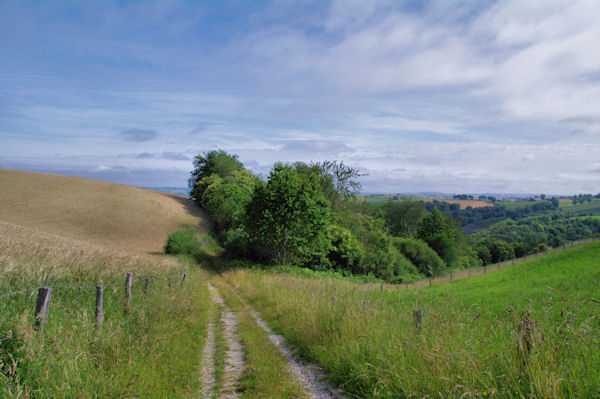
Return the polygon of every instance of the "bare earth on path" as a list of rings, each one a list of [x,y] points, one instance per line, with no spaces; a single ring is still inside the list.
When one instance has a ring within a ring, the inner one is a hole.
[[[245,368],[245,362],[244,355],[241,343],[237,333],[237,320],[234,313],[227,306],[219,294],[217,289],[208,282],[209,289],[211,293],[213,301],[223,309],[221,320],[224,326],[224,338],[227,349],[225,356],[225,368],[220,391],[216,397],[230,399],[239,398],[238,389],[241,376]]]
[[[287,359],[289,368],[291,372],[300,382],[310,398],[315,399],[342,398],[344,397],[339,389],[334,388],[325,378],[325,374],[314,364],[303,361],[299,356],[295,355],[286,343],[283,336],[275,334],[262,319],[257,311],[251,309],[251,313],[257,323],[268,335],[270,340],[279,350],[283,356]]]
[[[205,345],[203,350],[202,359],[201,379],[202,385],[201,398],[211,398],[212,396],[215,384],[215,361],[214,357],[215,353],[215,340],[214,323],[210,322],[207,326],[207,333]]]

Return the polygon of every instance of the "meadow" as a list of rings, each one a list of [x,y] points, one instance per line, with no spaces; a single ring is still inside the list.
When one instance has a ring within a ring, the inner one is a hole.
[[[428,288],[387,288],[382,292],[378,286],[357,284],[333,279],[310,278],[275,272],[236,270],[225,273],[220,277],[261,313],[275,330],[300,349],[305,356],[323,366],[330,374],[331,378],[353,397],[526,397],[547,398],[596,397],[600,388],[600,320],[598,316],[600,277],[596,261],[600,255],[600,243],[594,242],[546,255],[503,270]],[[413,311],[422,310],[422,326],[416,326]]]

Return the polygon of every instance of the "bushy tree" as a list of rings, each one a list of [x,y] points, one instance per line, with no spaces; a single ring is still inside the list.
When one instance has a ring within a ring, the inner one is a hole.
[[[279,163],[274,166],[266,184],[257,187],[251,200],[246,207],[245,226],[252,240],[268,257],[272,263],[290,265],[314,265],[324,261],[331,244],[328,234],[328,228],[331,222],[330,207],[322,192],[317,175],[310,173],[299,173],[290,166]]]
[[[198,155],[193,159],[194,168],[188,181],[188,185],[192,190],[191,197],[196,200],[199,205],[206,186],[203,184],[198,184],[205,178],[214,175],[224,178],[236,171],[243,169],[243,165],[238,159],[238,155],[231,155],[222,150],[206,152],[202,155]]]
[[[445,266],[444,262],[433,249],[424,242],[416,239],[396,237],[393,241],[396,248],[409,260],[414,264],[420,273],[426,275],[427,275],[430,266],[433,274],[434,275],[438,275],[443,272]]]

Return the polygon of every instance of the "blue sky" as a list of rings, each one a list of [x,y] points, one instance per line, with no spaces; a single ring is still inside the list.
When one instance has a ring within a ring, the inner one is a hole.
[[[194,155],[219,148],[235,154],[255,173],[266,176],[275,161],[341,160],[368,175],[361,178],[365,192],[571,193],[600,191],[600,2],[596,1],[317,1],[46,1],[0,1],[0,167],[68,174],[144,186],[185,186]]]

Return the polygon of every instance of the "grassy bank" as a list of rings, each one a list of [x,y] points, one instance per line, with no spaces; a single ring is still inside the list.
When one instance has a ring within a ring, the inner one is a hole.
[[[598,296],[600,281],[597,260],[600,256],[600,243],[590,243],[538,258],[495,273],[424,289],[385,290],[382,296],[378,288],[329,279],[325,280],[261,271],[232,271],[223,275],[223,279],[259,310],[272,326],[310,359],[320,363],[345,390],[360,397],[531,397],[544,398],[595,397],[600,389],[600,326]],[[413,314],[414,309],[422,309],[423,321],[420,329],[416,329]]]
[[[198,371],[210,301],[205,282],[206,274],[197,268],[182,264],[175,259],[157,256],[136,256],[110,251],[90,245],[4,223],[0,223],[0,312],[0,338],[15,336],[0,342],[0,397],[49,397],[64,398],[97,396],[108,397],[188,397],[197,393],[199,386]],[[34,310],[37,290],[11,295],[9,293],[36,286],[53,286],[48,321],[43,329],[35,329]],[[95,287],[98,283],[104,285],[104,324],[98,329],[95,322]],[[133,293],[128,313],[124,305],[124,281],[126,271],[134,271]],[[182,267],[188,268],[185,285],[180,286],[179,273]],[[147,275],[150,279],[148,291],[144,296],[144,279]],[[173,282],[170,291],[168,285],[169,276]]]

